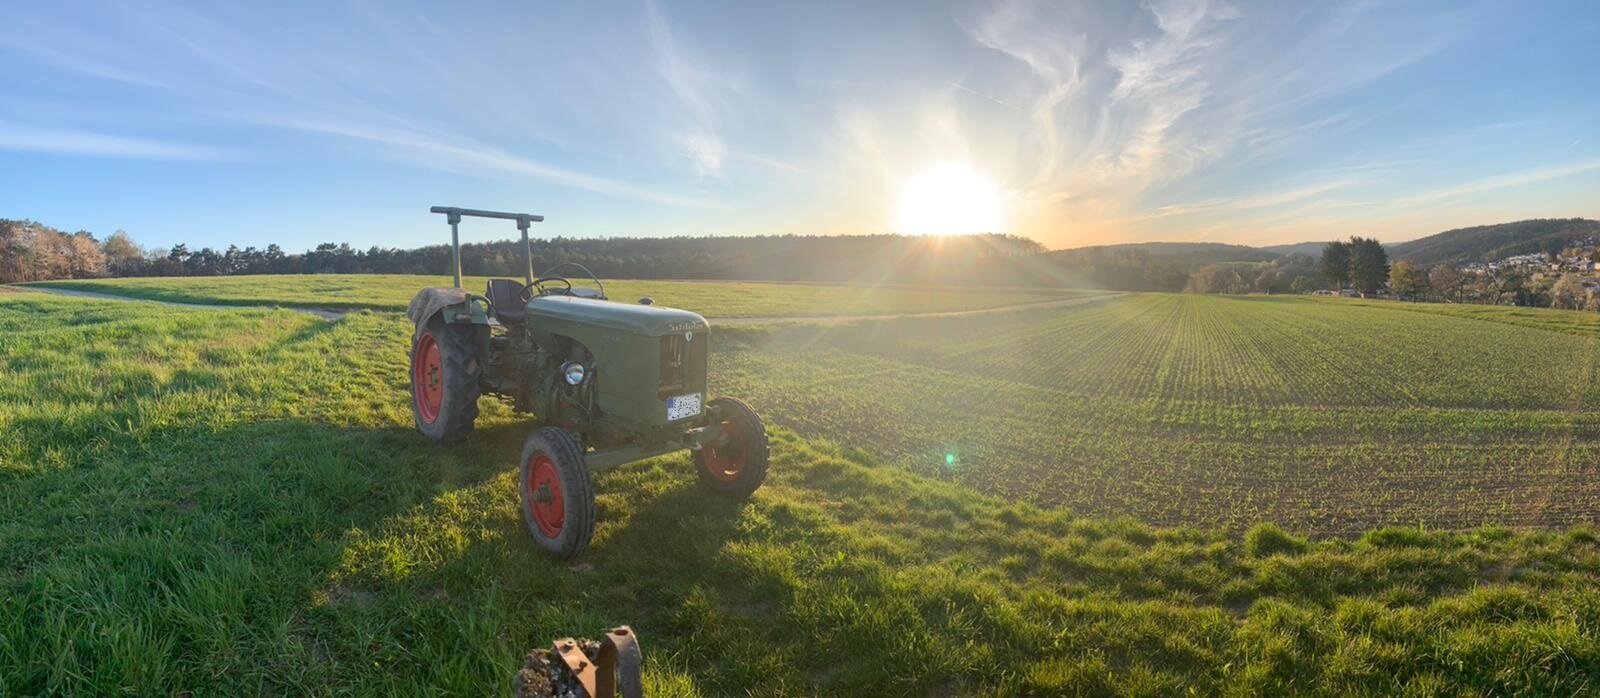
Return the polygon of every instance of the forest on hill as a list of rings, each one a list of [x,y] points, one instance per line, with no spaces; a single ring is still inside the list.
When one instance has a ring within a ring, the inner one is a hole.
[[[577,262],[606,278],[690,279],[975,285],[1061,286],[1134,291],[1177,291],[1200,288],[1223,293],[1296,291],[1321,280],[1315,267],[1321,244],[1302,243],[1264,248],[1208,242],[1165,242],[1104,245],[1049,251],[1032,239],[1010,235],[910,236],[884,234],[843,236],[798,235],[714,237],[537,238],[532,242],[536,270]],[[69,233],[35,221],[0,219],[0,283],[112,276],[189,276],[345,273],[444,274],[450,270],[451,248],[441,244],[409,249],[374,247],[359,249],[347,243],[323,243],[305,252],[289,252],[274,244],[265,247],[145,248],[120,229],[102,240],[86,230]],[[1531,252],[1553,252],[1600,237],[1600,221],[1581,219],[1538,219],[1452,230],[1388,247],[1391,257],[1424,266],[1487,260]],[[462,270],[467,275],[520,277],[524,272],[519,240],[462,244]],[[1308,278],[1296,289],[1295,279]]]
[[[1055,286],[1050,265],[1037,263],[1044,248],[1031,239],[1005,235],[927,237],[892,235],[828,236],[785,236],[636,238],[632,237],[581,239],[558,237],[531,241],[535,267],[541,271],[565,263],[580,263],[605,278],[714,279],[844,282],[967,283],[1004,277]],[[101,241],[87,231],[68,233],[31,220],[0,220],[0,283],[109,276],[206,276],[252,274],[386,273],[391,274],[447,274],[451,264],[451,248],[442,244],[409,249],[374,247],[359,250],[346,243],[324,243],[303,253],[287,252],[274,243],[265,247],[190,248],[183,244],[167,249],[146,249],[121,230]],[[521,277],[525,270],[520,240],[462,244],[462,271],[467,275]]]
[[[1391,255],[1398,259],[1405,259],[1421,265],[1444,263],[1456,264],[1480,261],[1490,261],[1516,255],[1534,253],[1554,254],[1576,243],[1600,237],[1600,221],[1574,218],[1570,219],[1536,219],[1456,229],[1389,246]]]

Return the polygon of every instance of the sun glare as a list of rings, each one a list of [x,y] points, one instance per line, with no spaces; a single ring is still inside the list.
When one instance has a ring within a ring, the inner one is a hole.
[[[918,235],[945,235],[999,232],[1002,225],[1002,204],[1000,191],[992,179],[965,165],[944,162],[929,168],[906,181],[901,190],[896,225],[897,232]]]

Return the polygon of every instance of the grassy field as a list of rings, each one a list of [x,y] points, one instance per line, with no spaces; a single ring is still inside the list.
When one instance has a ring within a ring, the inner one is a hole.
[[[1002,288],[944,288],[887,285],[878,287],[719,281],[603,280],[608,297],[629,302],[650,295],[658,304],[692,310],[708,317],[782,317],[824,315],[874,315],[978,309],[1048,300],[1079,293],[1067,290]],[[402,311],[420,288],[452,285],[449,276],[379,275],[269,275],[263,276],[128,278],[40,282],[34,284],[164,301],[217,305],[274,306]],[[486,277],[465,277],[462,286],[479,294],[484,290]]]
[[[1552,310],[1543,308],[1466,304],[1418,303],[1348,299],[1313,299],[1318,302],[1329,303],[1340,303],[1470,319],[1545,329],[1550,331],[1590,336],[1600,333],[1600,313]]]
[[[887,462],[959,481],[984,491],[1097,516],[1129,516],[1159,524],[1194,524],[1240,530],[1264,521],[1318,533],[1353,534],[1381,525],[1410,524],[1455,528],[1487,524],[1560,527],[1593,520],[1600,507],[1600,392],[1595,380],[1597,336],[1584,330],[1590,315],[1550,311],[1531,319],[1522,313],[1425,313],[1403,304],[1366,305],[1285,298],[1228,298],[1151,294],[1044,312],[939,320],[908,320],[746,335],[743,351],[717,354],[715,369],[724,389],[749,396],[779,423],[866,449]]]
[[[738,506],[700,494],[686,456],[668,456],[600,475],[597,539],[579,565],[557,564],[537,552],[515,509],[513,459],[528,426],[487,400],[480,430],[466,448],[439,449],[412,431],[406,386],[407,323],[394,314],[356,312],[336,322],[275,310],[207,311],[1,292],[0,299],[0,694],[504,693],[523,652],[552,638],[631,622],[644,639],[651,695],[972,694],[1586,693],[1600,685],[1600,532],[1587,524],[1529,533],[1494,526],[1449,533],[1410,525],[1310,541],[1272,526],[1235,527],[1271,517],[1343,530],[1375,517],[1461,523],[1479,518],[1553,526],[1592,517],[1593,421],[1578,409],[1591,400],[1591,336],[1357,305],[1158,296],[1121,298],[1048,314],[729,333],[721,337],[713,389],[748,397],[768,415],[801,430],[775,432],[773,476],[752,501]],[[1149,526],[1121,515],[1228,525]],[[1076,510],[1037,507],[1016,499],[1066,503]]]

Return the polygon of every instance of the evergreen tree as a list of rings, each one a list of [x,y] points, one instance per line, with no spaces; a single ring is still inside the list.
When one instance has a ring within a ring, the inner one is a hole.
[[[1351,247],[1346,243],[1335,240],[1327,243],[1323,250],[1321,258],[1321,268],[1322,274],[1333,286],[1337,290],[1345,287],[1350,277]]]
[[[1389,268],[1386,251],[1380,242],[1373,238],[1352,237],[1347,245],[1350,251],[1349,268],[1349,275],[1355,288],[1365,297],[1374,293],[1388,280]]]

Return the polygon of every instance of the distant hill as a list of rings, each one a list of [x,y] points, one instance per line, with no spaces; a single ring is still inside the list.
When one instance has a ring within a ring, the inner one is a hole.
[[[1590,237],[1600,239],[1600,221],[1576,218],[1572,219],[1537,219],[1456,229],[1389,246],[1391,258],[1406,259],[1423,265],[1480,261],[1488,261],[1514,255],[1538,252],[1555,252]]]
[[[1295,254],[1301,254],[1310,256],[1314,258],[1320,258],[1323,249],[1328,241],[1309,241],[1297,243],[1263,246],[1256,249],[1284,255]]]
[[[1258,262],[1276,260],[1282,253],[1241,245],[1206,242],[1149,242],[1091,246],[1059,250],[1048,253],[1055,260],[1064,263],[1094,263],[1100,260],[1124,260],[1141,256],[1151,262],[1159,262],[1193,264],[1207,264],[1225,262]]]
[[[1423,265],[1488,261],[1514,255],[1538,252],[1556,252],[1591,237],[1600,242],[1600,220],[1574,219],[1537,219],[1456,229],[1401,243],[1384,245],[1393,259],[1406,259]],[[1165,263],[1193,266],[1229,262],[1265,262],[1296,253],[1319,259],[1326,240],[1257,247],[1213,242],[1152,242],[1088,246],[1047,252],[1048,257],[1062,264]]]

